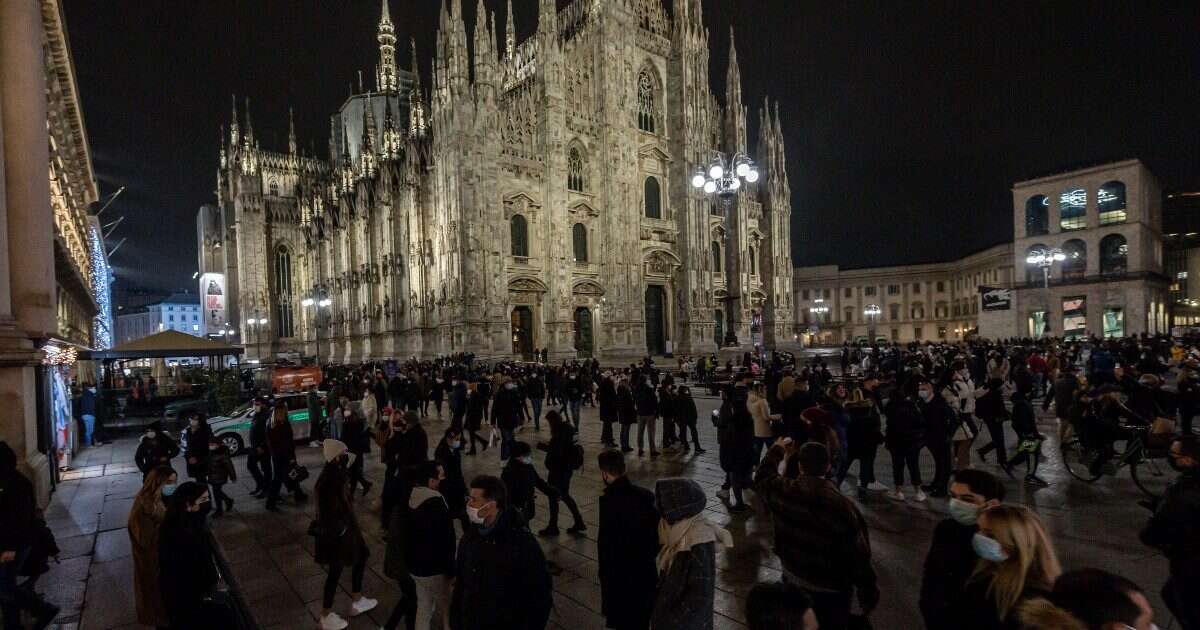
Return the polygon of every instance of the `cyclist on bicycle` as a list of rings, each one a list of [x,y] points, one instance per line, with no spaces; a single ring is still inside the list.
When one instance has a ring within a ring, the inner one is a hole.
[[[1145,430],[1150,425],[1149,421],[1126,406],[1121,400],[1122,390],[1117,385],[1109,383],[1099,388],[1088,412],[1084,418],[1080,439],[1085,446],[1096,451],[1098,455],[1089,466],[1091,474],[1097,476],[1104,472],[1106,464],[1115,454],[1114,443],[1118,440],[1128,440]]]

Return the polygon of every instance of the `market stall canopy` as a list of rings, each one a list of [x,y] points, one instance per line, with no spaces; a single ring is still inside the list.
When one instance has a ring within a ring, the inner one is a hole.
[[[184,357],[204,357],[234,355],[240,355],[244,352],[242,348],[172,330],[168,330],[145,337],[102,351],[79,351],[79,359],[88,360],[151,358]]]

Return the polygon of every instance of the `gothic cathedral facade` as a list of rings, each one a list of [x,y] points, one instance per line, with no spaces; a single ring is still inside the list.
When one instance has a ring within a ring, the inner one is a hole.
[[[358,91],[331,118],[329,160],[299,152],[293,130],[287,152],[260,149],[250,120],[249,101],[241,121],[235,104],[231,129],[222,130],[217,205],[203,208],[198,221],[201,272],[224,275],[229,335],[254,359],[298,354],[326,361],[424,357],[470,351],[481,357],[527,359],[543,348],[552,360],[580,357],[626,360],[651,354],[711,352],[734,338],[740,347],[782,347],[793,341],[790,235],[791,204],[778,102],[758,110],[758,139],[751,152],[733,39],[723,106],[709,87],[709,33],[701,24],[701,0],[674,0],[670,16],[660,0],[576,0],[559,11],[554,0],[540,0],[538,30],[524,41],[516,42],[510,0],[503,34],[481,0],[470,36],[460,9],[443,8],[428,91],[415,62],[408,72],[396,66],[394,25],[383,0],[374,89]],[[726,204],[693,189],[690,180],[697,167],[711,163],[715,151],[751,155],[763,176]]]

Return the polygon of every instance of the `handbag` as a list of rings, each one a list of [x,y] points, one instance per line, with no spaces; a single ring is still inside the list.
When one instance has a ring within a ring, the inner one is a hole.
[[[287,473],[288,478],[292,481],[299,483],[305,481],[309,476],[309,471],[304,467],[294,463]]]

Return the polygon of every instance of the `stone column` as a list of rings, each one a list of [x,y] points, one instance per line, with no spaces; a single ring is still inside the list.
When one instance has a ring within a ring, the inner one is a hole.
[[[37,382],[35,368],[39,363],[33,340],[54,332],[56,319],[52,213],[49,194],[49,149],[41,3],[37,0],[6,0],[0,3],[0,134],[3,144],[0,157],[3,173],[0,200],[0,403],[7,412],[0,424],[0,438],[15,450],[20,464],[33,481],[41,500],[47,498],[50,478],[48,458],[37,450]],[[21,244],[20,251],[13,251],[8,245],[10,239]]]

